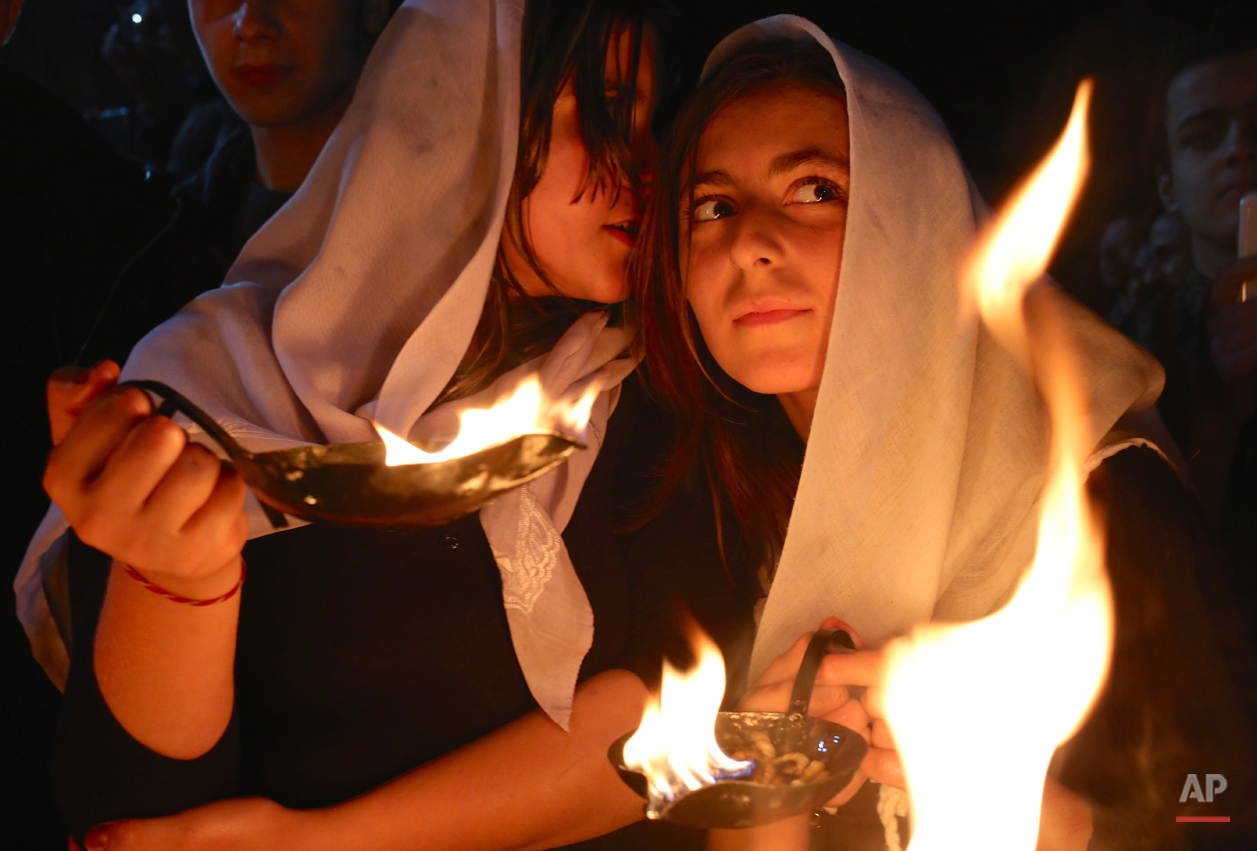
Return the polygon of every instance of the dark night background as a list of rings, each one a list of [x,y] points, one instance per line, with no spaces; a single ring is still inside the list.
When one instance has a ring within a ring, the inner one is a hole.
[[[1095,250],[1102,227],[1119,214],[1148,215],[1155,209],[1154,170],[1157,160],[1155,103],[1159,100],[1164,48],[1190,29],[1208,25],[1215,6],[1204,2],[1110,2],[1106,0],[1059,0],[1052,2],[885,0],[764,0],[685,3],[672,49],[682,66],[680,79],[692,79],[713,44],[741,24],[769,14],[791,12],[811,18],[832,35],[890,63],[916,84],[941,112],[981,190],[995,204],[1050,145],[1064,123],[1078,79],[1091,74],[1099,80],[1093,120],[1096,158],[1090,186],[1060,251],[1055,269],[1058,279],[1087,302],[1096,286]],[[109,0],[26,0],[14,38],[0,52],[0,60],[39,80],[90,121],[120,151],[159,170],[182,165],[171,161],[170,143],[191,106],[216,98],[188,27],[186,6],[176,0],[140,0],[130,5]],[[65,835],[51,802],[46,761],[58,696],[31,658],[19,624],[5,614],[0,689],[5,774],[0,847],[19,849],[65,848]],[[13,611],[13,595],[6,581],[0,608]],[[11,535],[24,540],[33,529],[12,529]]]

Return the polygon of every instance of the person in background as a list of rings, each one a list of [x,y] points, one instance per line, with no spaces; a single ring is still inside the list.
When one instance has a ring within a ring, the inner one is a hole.
[[[1109,314],[1109,322],[1146,349],[1155,348],[1155,336],[1158,318],[1165,308],[1165,303],[1183,286],[1191,269],[1191,250],[1189,233],[1179,216],[1165,212],[1154,220],[1148,234],[1148,240],[1138,247],[1123,294]]]
[[[92,110],[87,117],[125,158],[137,160],[157,171],[167,162],[172,141],[194,105],[217,96],[191,29],[187,0],[135,0],[117,10],[116,19],[105,35],[99,53],[123,91],[113,107]],[[198,167],[208,153],[206,149],[197,162]]]
[[[279,0],[269,3],[190,1],[192,30],[212,78],[234,115],[216,123],[212,153],[173,189],[164,227],[115,287],[108,301],[94,317],[93,332],[78,360],[87,364],[107,358],[122,362],[136,341],[197,295],[219,285],[245,243],[298,189],[348,104],[372,44],[391,14],[391,0]]]
[[[1150,285],[1160,293],[1169,293],[1177,290],[1185,284],[1192,267],[1191,235],[1182,219],[1178,216],[1170,213],[1163,213],[1154,220],[1149,230],[1148,241],[1149,256],[1144,275]]]
[[[1190,461],[1190,475],[1206,514],[1230,551],[1233,590],[1251,620],[1254,613],[1254,573],[1257,563],[1257,439],[1253,416],[1257,401],[1257,300],[1238,303],[1243,284],[1257,277],[1257,258],[1238,258],[1238,219],[1240,198],[1257,189],[1257,42],[1249,28],[1244,41],[1205,45],[1181,61],[1165,92],[1166,163],[1159,175],[1158,190],[1166,210],[1182,219],[1190,239],[1191,265],[1181,286],[1166,298],[1155,332],[1154,352],[1166,367],[1167,388],[1158,407]]]
[[[1136,256],[1143,234],[1139,224],[1133,217],[1123,216],[1111,222],[1104,231],[1099,247],[1098,261],[1101,283],[1107,297],[1119,305],[1127,291],[1134,267]]]
[[[230,263],[248,238],[297,190],[347,107],[370,48],[391,13],[391,0],[280,0],[270,3],[190,1],[193,30],[214,82],[245,125],[222,137],[203,167],[180,185],[206,207],[221,255]]]

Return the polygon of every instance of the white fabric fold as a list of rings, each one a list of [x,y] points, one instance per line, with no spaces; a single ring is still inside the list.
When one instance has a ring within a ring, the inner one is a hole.
[[[709,70],[747,44],[781,38],[819,42],[832,55],[847,92],[850,133],[850,199],[836,305],[825,368],[785,545],[759,626],[751,672],[753,679],[800,635],[831,615],[844,618],[874,647],[928,619],[967,620],[987,614],[1007,599],[1032,555],[1039,494],[1046,460],[1046,418],[1033,384],[960,297],[959,274],[986,211],[939,117],[913,86],[884,64],[830,38],[802,17],[780,16],[748,25],[725,39],[707,60]],[[1105,435],[1125,412],[1150,409],[1161,388],[1162,372],[1150,357],[1046,281],[1027,302],[1031,323],[1039,305],[1065,311],[1087,368],[1092,414],[1089,428],[1093,446],[1114,447]]]
[[[484,304],[513,176],[517,144],[522,0],[406,0],[377,41],[347,112],[297,194],[250,240],[221,289],[205,294],[140,342],[125,366],[124,378],[158,379],[181,391],[254,452],[314,443],[347,443],[376,440],[371,420],[412,439],[447,428],[453,411],[471,404],[470,399],[426,413],[453,375],[468,347]],[[590,606],[558,535],[566,524],[599,447],[597,439],[563,465],[484,510],[480,518],[499,561],[512,637],[530,688],[545,712],[566,728],[578,669],[593,636]],[[580,394],[593,381],[606,388],[593,406],[592,428],[601,434],[614,407],[615,387],[633,366],[622,357],[624,334],[596,315],[579,319],[554,351],[503,377],[489,390],[497,394],[532,370],[556,398]],[[32,543],[15,583],[21,615],[37,655],[56,681],[64,682],[64,655],[41,588],[45,555],[67,527],[55,506]],[[255,536],[272,531],[252,499],[249,531]]]

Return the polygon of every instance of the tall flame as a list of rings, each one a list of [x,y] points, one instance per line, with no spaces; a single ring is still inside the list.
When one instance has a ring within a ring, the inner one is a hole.
[[[650,699],[637,732],[624,744],[623,755],[625,766],[644,774],[648,780],[648,818],[659,818],[668,805],[681,794],[721,780],[743,776],[751,770],[752,763],[731,759],[722,752],[715,740],[714,724],[725,689],[725,673],[720,651],[708,637],[695,627],[691,638],[698,662],[689,672],[681,673],[665,659],[660,697]]]
[[[503,402],[486,409],[469,409],[461,412],[458,436],[442,450],[429,453],[415,446],[378,423],[372,423],[386,446],[386,466],[393,466],[440,462],[468,455],[527,434],[552,432],[558,429],[578,433],[584,430],[589,420],[594,402],[601,389],[601,383],[593,381],[583,388],[574,401],[548,399],[535,375],[523,381]]]
[[[965,273],[965,283],[984,320],[1000,340],[1032,364],[1049,411],[1052,440],[1034,560],[1014,597],[1004,609],[980,621],[962,625],[926,624],[888,647],[887,713],[905,769],[916,822],[912,851],[963,848],[978,851],[1029,851],[1036,846],[1044,780],[1054,749],[1080,725],[1106,676],[1112,644],[1112,601],[1103,562],[1103,539],[1097,516],[1086,496],[1083,463],[1090,451],[1085,424],[1087,411],[1075,358],[1060,334],[1028,336],[1020,308],[1027,288],[1041,276],[1087,169],[1085,122],[1091,86],[1087,80],[1080,86],[1068,127],[1052,152],[993,225]]]

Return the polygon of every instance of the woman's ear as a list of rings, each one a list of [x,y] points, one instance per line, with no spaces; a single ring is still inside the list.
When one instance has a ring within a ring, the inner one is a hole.
[[[390,18],[393,10],[392,0],[364,0],[362,8],[362,27],[369,35],[376,36],[380,34]]]

